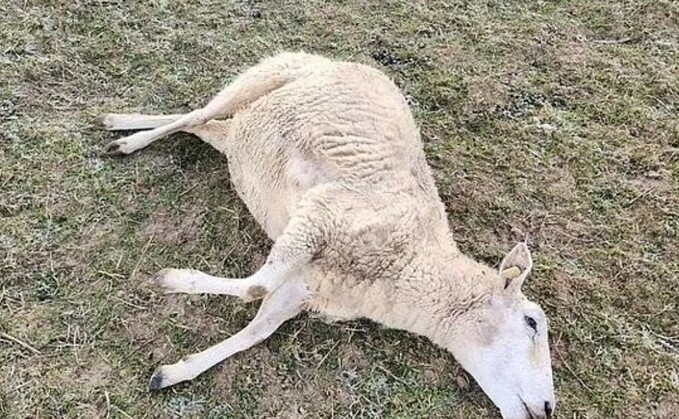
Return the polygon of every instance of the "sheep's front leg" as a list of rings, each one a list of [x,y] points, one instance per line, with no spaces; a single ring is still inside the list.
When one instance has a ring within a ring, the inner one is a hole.
[[[318,198],[327,192],[328,186],[322,186],[313,194],[309,194],[300,203],[298,213],[290,220],[283,233],[276,239],[266,263],[256,273],[245,279],[221,278],[209,275],[199,271],[187,269],[164,269],[154,275],[153,281],[168,293],[183,293],[194,294],[203,293],[232,295],[247,300],[262,298],[290,277],[297,275],[312,258],[324,241],[324,230],[328,215],[323,205],[317,203]]]
[[[276,240],[264,266],[255,274],[243,280],[225,279],[210,276],[197,271],[183,270],[173,270],[161,271],[156,278],[157,282],[171,292],[208,292],[234,295],[244,298],[265,290],[266,296],[255,319],[244,329],[225,341],[207,350],[189,357],[175,364],[161,367],[156,371],[149,385],[150,389],[158,389],[191,379],[223,360],[236,353],[246,349],[270,336],[283,322],[298,314],[306,305],[309,295],[307,290],[308,272],[308,264],[324,245],[329,214],[323,200],[325,195],[334,191],[332,185],[323,185],[306,195],[300,202],[297,212],[291,219],[283,232]]]
[[[150,380],[149,389],[154,390],[163,388],[192,379],[220,362],[237,353],[247,349],[269,337],[281,324],[300,313],[308,293],[304,282],[300,279],[292,279],[280,285],[265,298],[256,316],[248,326],[226,340],[204,351],[189,356],[177,363],[163,366],[157,369]]]
[[[189,269],[164,269],[155,274],[151,279],[155,284],[166,293],[207,294],[221,294],[235,296],[248,301],[264,298],[275,286],[276,282],[286,273],[284,268],[271,264],[266,264],[254,274],[249,277],[240,279],[232,278],[223,278],[209,275],[200,271]]]

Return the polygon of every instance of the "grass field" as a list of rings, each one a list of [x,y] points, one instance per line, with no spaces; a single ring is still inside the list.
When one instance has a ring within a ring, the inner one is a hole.
[[[500,415],[449,355],[423,339],[360,321],[333,327],[304,315],[288,323],[269,340],[229,360],[190,383],[150,395],[145,387],[155,365],[170,363],[228,337],[248,323],[258,306],[215,296],[160,296],[147,285],[149,275],[164,267],[190,267],[226,276],[246,276],[261,264],[270,244],[230,187],[225,158],[192,136],[176,135],[123,160],[101,157],[102,146],[119,135],[93,130],[91,120],[103,112],[183,112],[202,105],[239,71],[279,50],[304,50],[376,65],[392,76],[409,98],[423,134],[427,153],[462,251],[495,265],[514,243],[529,235],[537,264],[525,293],[543,305],[551,320],[551,342],[558,402],[557,418],[677,418],[679,408],[679,3],[670,0],[452,1],[225,2],[221,1],[30,0],[0,3],[0,418],[276,417],[285,418],[494,418]]]

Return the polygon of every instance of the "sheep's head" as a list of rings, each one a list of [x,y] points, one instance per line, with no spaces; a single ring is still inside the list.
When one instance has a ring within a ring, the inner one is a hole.
[[[448,347],[461,364],[475,379],[501,412],[505,419],[526,419],[549,418],[554,410],[555,402],[550,355],[548,343],[548,329],[547,318],[540,307],[526,298],[521,291],[521,287],[532,267],[532,259],[528,247],[521,242],[504,259],[497,274],[492,275],[495,281],[494,290],[490,298],[457,319],[453,340]]]

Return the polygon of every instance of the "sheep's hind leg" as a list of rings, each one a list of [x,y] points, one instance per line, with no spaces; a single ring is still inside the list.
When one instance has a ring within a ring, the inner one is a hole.
[[[157,140],[168,135],[193,127],[204,124],[211,120],[231,116],[236,111],[272,91],[279,88],[288,82],[298,77],[298,73],[289,67],[285,61],[272,60],[263,62],[253,67],[242,74],[220,92],[204,107],[190,112],[167,124],[159,126],[147,131],[138,132],[129,136],[113,141],[106,146],[106,154],[115,155],[128,154],[145,147]]]
[[[326,59],[309,55],[307,54],[281,54],[263,61],[244,72],[222,90],[204,107],[190,112],[169,123],[113,141],[107,145],[106,150],[110,155],[128,154],[145,147],[164,136],[206,123],[211,120],[232,116],[235,112],[253,102],[261,97],[306,74],[302,69],[317,62],[327,62]]]
[[[204,351],[189,356],[174,364],[162,366],[155,371],[149,383],[149,390],[156,390],[195,378],[200,374],[236,353],[243,351],[264,340],[272,334],[286,321],[300,313],[307,294],[306,286],[302,280],[298,278],[284,282],[265,298],[256,316],[248,326],[224,341]]]
[[[183,116],[182,114],[162,115],[126,114],[112,114],[99,115],[94,125],[109,131],[153,129],[174,122]],[[183,128],[181,131],[193,134],[209,144],[219,151],[224,153],[229,137],[229,128],[231,121],[225,120],[210,120],[204,124],[190,127]],[[136,147],[133,143],[131,147]]]
[[[183,114],[161,115],[127,114],[119,114],[112,113],[100,115],[95,121],[94,125],[102,129],[110,131],[127,130],[143,130],[156,128],[174,122],[183,116]]]

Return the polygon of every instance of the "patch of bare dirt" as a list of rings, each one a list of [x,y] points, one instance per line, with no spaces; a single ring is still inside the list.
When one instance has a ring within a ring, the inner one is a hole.
[[[548,193],[559,202],[569,201],[573,199],[574,193],[576,188],[575,179],[567,167],[552,167],[544,176],[544,184]]]
[[[671,191],[674,187],[672,176],[668,170],[648,171],[641,176],[631,180],[628,182],[632,185],[641,193],[648,193],[652,192],[654,193],[663,194]]]
[[[267,388],[274,388],[280,385],[280,378],[277,373],[275,366],[275,355],[264,345],[256,345],[221,364],[220,364],[218,373],[215,379],[215,389],[218,394],[227,394],[231,391],[236,380],[239,374],[244,373],[249,369],[254,369],[261,378],[263,386]]]
[[[150,358],[150,362],[160,362],[173,354],[171,344],[161,331],[158,326],[161,320],[159,313],[145,312],[137,312],[131,316],[121,320],[122,325],[126,332],[133,348],[141,351]]]
[[[432,385],[436,383],[444,380],[449,377],[445,377],[449,363],[450,362],[442,358],[434,358],[432,362],[425,366],[426,369],[422,372],[422,376],[426,384]]]
[[[142,228],[140,233],[143,238],[149,237],[153,237],[155,241],[169,245],[183,245],[192,248],[197,239],[197,234],[204,218],[206,211],[203,205],[199,204],[195,204],[190,207],[179,215],[173,214],[164,208],[160,208],[155,211],[146,225]]]
[[[367,356],[361,349],[356,347],[352,345],[344,348],[341,353],[341,365],[343,369],[348,370],[359,370],[363,369],[368,368],[370,364]]]
[[[108,385],[112,379],[113,369],[111,366],[100,359],[96,359],[96,364],[86,366],[77,370],[76,371],[76,381],[78,385],[88,389],[96,389],[104,387]]]
[[[660,403],[655,412],[654,416],[658,419],[675,419],[679,414],[679,400],[664,399]]]
[[[556,270],[550,275],[551,277],[549,281],[550,287],[557,300],[561,301],[563,306],[572,306],[578,303],[579,297],[579,290],[577,280],[567,273],[561,270]]]
[[[264,397],[264,409],[270,418],[283,418],[292,419],[323,416],[318,411],[319,406],[317,402],[319,397],[325,400],[331,400],[338,404],[344,405],[351,404],[352,396],[336,381],[332,381],[325,377],[317,376],[297,384],[287,380],[281,380],[279,386],[269,388]]]

